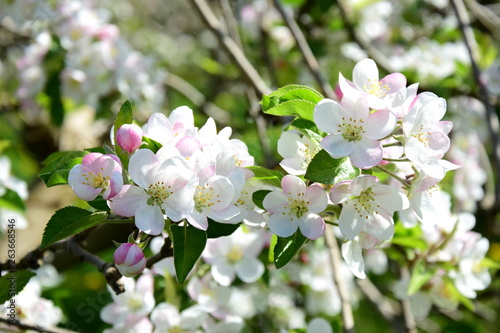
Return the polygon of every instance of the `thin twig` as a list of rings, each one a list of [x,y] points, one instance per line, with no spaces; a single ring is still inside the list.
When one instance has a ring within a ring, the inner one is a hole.
[[[0,315],[0,322],[6,323],[12,326],[14,326],[20,329],[25,330],[48,333],[77,333],[77,332],[57,327],[45,328],[35,325],[31,325],[23,323],[19,320],[15,320],[13,324],[11,320],[7,318],[2,315],[1,317]],[[2,327],[2,333],[3,332],[10,332],[5,327]],[[16,332],[17,330],[16,331],[12,331],[12,332]]]
[[[315,57],[310,48],[300,28],[296,22],[286,11],[279,0],[274,0],[274,5],[280,13],[283,19],[290,30],[296,42],[299,49],[302,54],[307,65],[311,73],[317,82],[320,87],[323,94],[327,97],[333,99],[337,96],[336,95],[332,87],[329,83],[323,76],[321,73],[318,62]]]
[[[405,297],[401,302],[402,302],[403,311],[407,333],[416,333],[418,332],[416,322],[413,313],[412,313],[410,301],[409,297]],[[406,267],[401,267],[401,278],[404,280],[408,280],[409,282],[410,277],[410,273]]]
[[[473,14],[490,32],[496,39],[500,40],[500,17],[493,12],[490,8],[481,4],[474,0],[465,0],[466,4]]]
[[[270,94],[271,90],[259,74],[255,68],[249,61],[233,39],[228,34],[224,32],[219,21],[205,0],[191,0],[191,2],[196,9],[199,15],[210,30],[215,34],[219,41],[226,51],[253,86],[260,95]]]
[[[478,87],[478,96],[485,106],[486,110],[486,121],[488,126],[488,130],[491,137],[492,145],[492,152],[493,164],[497,175],[500,175],[500,152],[499,129],[500,129],[499,120],[497,115],[495,109],[490,102],[489,94],[485,84],[482,78],[481,71],[478,65],[479,52],[473,31],[470,25],[470,20],[464,4],[462,0],[452,0],[451,3],[457,17],[463,38],[470,57],[472,70],[475,81]],[[495,202],[494,209],[496,210],[500,209],[500,177],[497,177],[495,187]]]
[[[155,264],[165,258],[173,256],[173,252],[172,243],[170,239],[171,238],[167,238],[166,237],[165,242],[160,251],[156,254],[149,258],[148,258],[146,266],[148,268],[150,268]]]
[[[348,289],[341,272],[341,257],[337,241],[332,228],[329,224],[326,225],[325,236],[327,245],[330,251],[330,264],[331,264],[334,277],[334,281],[337,288],[341,300],[343,325],[343,331],[351,333],[355,332],[354,327],[354,319]]]
[[[337,0],[335,2],[339,8],[342,20],[347,31],[352,40],[368,53],[369,57],[375,61],[379,67],[383,68],[388,73],[394,72],[394,69],[390,62],[388,58],[371,43],[366,37],[361,34],[357,32],[351,19],[350,11],[346,6],[343,0]]]

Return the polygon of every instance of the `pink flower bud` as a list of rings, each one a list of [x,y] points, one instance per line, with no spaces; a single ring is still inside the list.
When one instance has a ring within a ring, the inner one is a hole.
[[[137,244],[133,243],[125,243],[120,245],[114,253],[113,257],[115,265],[119,271],[123,276],[129,277],[137,275],[143,272],[145,268],[146,264],[146,260],[144,255],[141,249]]]
[[[142,134],[143,134],[142,130],[138,125],[132,124],[125,124],[120,127],[116,133],[116,141],[119,146],[126,151],[130,153],[134,152],[135,150],[139,148],[142,142]]]

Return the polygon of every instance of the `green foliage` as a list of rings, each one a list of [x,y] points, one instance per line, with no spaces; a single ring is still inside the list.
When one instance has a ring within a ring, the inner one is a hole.
[[[11,210],[23,212],[25,211],[25,206],[23,201],[15,191],[8,189],[7,188],[5,194],[1,197],[0,198],[0,207],[6,208]]]
[[[9,300],[15,295],[22,291],[25,286],[29,281],[36,273],[30,271],[24,270],[18,270],[20,271],[10,272],[0,278],[0,304],[4,304],[5,302]],[[10,288],[14,287],[14,289]]]
[[[143,148],[149,149],[155,153],[162,147],[162,144],[161,144],[154,140],[146,137],[143,137],[143,143],[140,148],[142,149]]]
[[[222,223],[217,222],[212,220],[213,219],[208,219],[208,227],[206,231],[207,237],[210,238],[216,238],[230,235],[240,227],[241,223],[234,224]]]
[[[250,170],[254,173],[254,175],[253,179],[260,180],[263,184],[277,187],[281,187],[281,179],[283,178],[283,174],[279,172],[267,169],[263,167],[257,166],[251,166],[246,168]]]
[[[81,163],[83,157],[89,152],[85,151],[66,151],[62,152],[57,152],[50,155],[41,163],[45,166],[39,171],[38,175],[45,183],[48,187],[65,184],[68,184],[68,179],[69,171],[76,165]]]
[[[253,201],[256,206],[262,209],[265,209],[263,205],[263,201],[266,195],[273,191],[267,190],[258,190],[253,193],[252,198]]]
[[[174,264],[178,282],[182,284],[184,283],[188,275],[200,257],[205,247],[207,240],[207,234],[205,231],[189,226],[186,222],[184,226],[172,224],[170,230],[173,238]]]
[[[107,214],[106,212],[100,212],[92,213],[91,211],[76,207],[69,206],[58,210],[51,218],[48,222],[45,228],[40,246],[42,249],[56,242],[81,232],[85,230],[100,224],[106,222]]]
[[[424,260],[419,260],[413,267],[411,272],[411,276],[407,291],[408,295],[412,295],[419,291],[434,275],[437,269],[427,267]]]
[[[110,209],[107,204],[107,200],[103,199],[99,197],[100,198],[90,201],[87,202],[91,207],[99,211],[109,211]]]
[[[305,178],[311,181],[332,185],[341,181],[355,178],[361,174],[361,170],[353,166],[347,157],[336,159],[332,158],[325,150],[320,150],[311,161],[306,171]]]
[[[305,236],[304,237],[299,229],[292,236],[284,238],[285,237],[277,237],[277,242],[273,249],[274,257],[274,261],[276,268],[280,268],[286,265],[295,255],[300,249],[307,239]]]
[[[324,98],[320,93],[313,89],[306,86],[296,85],[287,85],[267,95],[263,96],[261,103],[263,111],[268,114],[280,116],[290,116],[297,117],[313,121],[314,108],[317,103]]]
[[[313,121],[308,120],[300,118],[297,118],[289,125],[295,128],[310,138],[311,139],[320,142],[325,135],[316,125]]]

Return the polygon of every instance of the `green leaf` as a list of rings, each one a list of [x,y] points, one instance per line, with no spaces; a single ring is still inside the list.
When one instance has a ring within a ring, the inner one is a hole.
[[[425,262],[423,260],[419,260],[414,266],[412,270],[407,292],[408,295],[412,295],[419,291],[423,285],[429,281],[434,275],[436,269],[434,268],[430,269],[425,266]]]
[[[307,119],[312,121],[313,119],[314,108],[317,103],[324,98],[320,93],[310,87],[298,85],[287,85],[267,95],[263,96],[261,103],[263,111],[269,114],[281,116],[292,116]]]
[[[121,126],[125,124],[132,124],[133,118],[133,116],[132,105],[130,101],[126,100],[122,105],[115,119],[114,124],[114,137],[116,137],[116,133]]]
[[[90,201],[87,202],[91,207],[97,210],[102,211],[109,211],[110,209],[107,204],[107,200],[100,198],[102,199],[97,199]]]
[[[96,153],[107,154],[106,150],[102,147],[95,147],[93,148],[86,148],[85,151],[87,151],[91,153]]]
[[[184,283],[189,273],[192,269],[201,255],[205,247],[207,240],[207,236],[206,232],[188,225],[181,226],[173,224],[170,228],[173,238],[174,264],[178,282],[182,284]]]
[[[429,246],[427,242],[420,238],[412,237],[397,237],[395,236],[389,241],[393,244],[395,244],[414,249],[416,248],[420,250],[426,250]]]
[[[18,270],[20,271],[9,272],[5,275],[0,278],[0,304],[3,304],[7,301],[11,299],[20,292],[21,292],[26,285],[32,277],[36,275],[35,273],[27,270]]]
[[[255,192],[254,192],[252,196],[252,199],[255,205],[260,208],[262,209],[266,209],[263,206],[263,201],[266,195],[273,191],[267,190],[259,190]]]
[[[25,211],[25,206],[23,201],[16,192],[10,189],[6,189],[6,190],[5,194],[1,197],[0,198],[0,207],[1,207],[16,211],[23,212]]]
[[[146,148],[152,150],[155,154],[162,146],[162,144],[152,139],[143,136],[143,143],[140,148]]]
[[[65,151],[61,152],[57,152],[52,154],[41,163],[45,166],[38,172],[38,177],[42,179],[48,187],[63,184],[67,184],[67,177],[72,167],[80,163],[83,157],[89,153],[86,151]]]
[[[56,242],[102,223],[106,221],[107,216],[107,212],[97,212],[93,213],[88,210],[72,206],[68,206],[58,210],[51,218],[48,222],[46,226],[43,234],[40,248],[44,248]]]
[[[246,168],[250,170],[254,173],[254,175],[253,179],[256,179],[267,185],[269,185],[277,187],[281,187],[281,179],[283,178],[283,174],[277,171],[270,170],[259,166],[251,166]]]
[[[300,118],[296,118],[290,125],[297,129],[311,139],[317,141],[315,142],[320,142],[325,135],[316,125],[313,121],[308,120]]]
[[[314,182],[318,182],[324,184],[332,185],[344,180],[354,179],[361,174],[361,170],[353,166],[347,157],[336,159],[332,158],[324,149],[317,153],[311,161],[306,171],[305,178]]]
[[[240,227],[241,223],[234,224],[222,223],[217,222],[212,220],[213,219],[208,219],[208,227],[206,231],[207,237],[210,238],[216,238],[224,236],[228,236],[230,235]]]
[[[284,238],[282,237],[277,237],[278,239],[274,248],[274,260],[276,268],[280,268],[286,265],[295,255],[299,251],[301,247],[307,239],[298,229],[295,234],[289,237]]]
[[[312,121],[313,119],[314,108],[316,104],[308,101],[302,100],[291,100],[289,101],[285,101],[265,111],[265,113],[272,115],[279,116],[291,116],[303,118]]]

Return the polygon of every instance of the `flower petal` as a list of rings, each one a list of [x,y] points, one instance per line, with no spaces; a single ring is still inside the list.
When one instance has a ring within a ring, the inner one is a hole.
[[[371,82],[379,82],[379,72],[376,63],[371,59],[367,58],[358,62],[353,69],[353,82],[360,90],[364,91],[363,87],[371,85]]]
[[[337,102],[330,99],[324,99],[317,103],[314,109],[314,121],[318,127],[318,128],[327,133],[335,133],[338,129],[338,125],[343,124],[341,111],[342,107]]]
[[[349,240],[353,240],[363,228],[366,221],[365,215],[358,213],[355,208],[351,199],[344,204],[339,219],[339,227],[342,234],[346,236]]]
[[[159,206],[155,205],[151,206],[146,203],[142,203],[136,210],[135,219],[135,223],[138,228],[142,231],[148,234],[153,235],[159,235],[163,231],[165,224],[164,216]]]
[[[138,207],[142,204],[146,204],[149,197],[142,188],[132,185],[124,185],[119,193],[114,197],[110,200],[108,200],[108,205],[112,211],[119,215],[129,217],[134,216]]]
[[[216,282],[223,286],[228,286],[234,281],[235,277],[235,272],[233,266],[228,263],[224,258],[220,258],[212,264],[211,271],[213,277]]]
[[[270,216],[268,221],[268,225],[272,232],[278,236],[283,237],[288,237],[296,232],[299,224],[298,220],[295,218],[291,218],[289,214],[284,215],[277,213]]]
[[[365,267],[364,260],[362,254],[362,249],[357,240],[353,240],[342,244],[342,250],[341,248],[342,255],[349,268],[353,274],[357,277],[361,279],[365,279],[366,275],[364,271]]]
[[[334,158],[338,158],[347,156],[351,154],[353,150],[355,145],[353,141],[348,141],[341,136],[343,135],[335,133],[327,136],[323,138],[320,145]]]
[[[299,219],[299,227],[302,234],[306,237],[313,240],[319,238],[324,234],[325,230],[325,223],[323,219],[319,215],[313,214],[308,214],[308,215]]]
[[[257,281],[263,274],[265,269],[263,263],[259,260],[255,258],[246,256],[241,259],[234,267],[236,274],[243,282],[247,283],[251,283]]]

